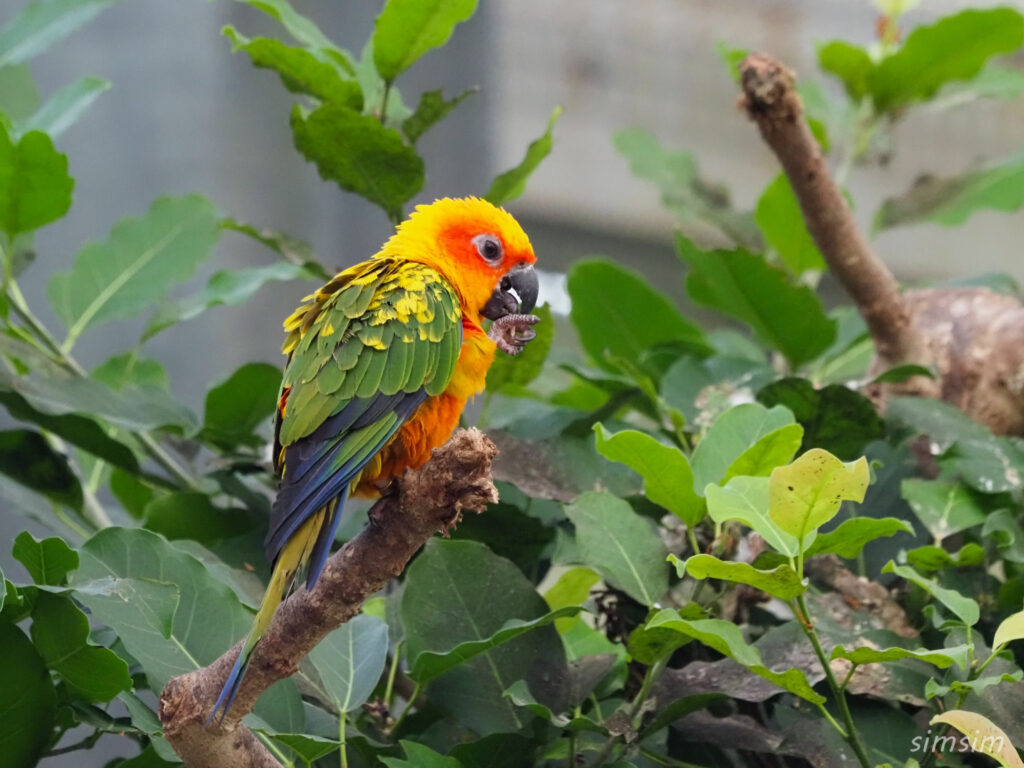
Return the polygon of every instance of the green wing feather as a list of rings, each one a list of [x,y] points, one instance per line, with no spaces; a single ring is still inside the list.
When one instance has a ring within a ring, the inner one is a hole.
[[[423,264],[378,258],[340,274],[289,319],[291,334],[285,348],[293,350],[282,382],[287,394],[283,417],[280,413],[276,432],[282,484],[273,509],[267,544],[268,556],[273,558],[300,524],[332,499],[344,495],[370,459],[386,444],[426,397],[443,393],[457,364],[462,338],[461,310],[456,292],[438,272]]]

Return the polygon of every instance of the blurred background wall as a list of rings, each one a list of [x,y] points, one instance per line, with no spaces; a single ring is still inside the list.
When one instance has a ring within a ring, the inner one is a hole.
[[[483,0],[475,16],[457,29],[449,46],[429,54],[397,83],[411,106],[423,90],[442,87],[448,97],[476,84],[482,88],[420,142],[429,174],[420,202],[444,195],[482,194],[496,173],[518,162],[557,104],[566,110],[555,131],[555,149],[510,208],[526,226],[544,268],[556,274],[578,257],[601,253],[641,269],[676,298],[682,295],[681,270],[671,247],[673,219],[660,207],[655,187],[634,178],[610,141],[614,131],[630,127],[650,128],[668,148],[694,152],[703,176],[728,185],[739,208],[751,208],[778,166],[735,105],[737,90],[716,51],[716,42],[778,54],[802,75],[816,77],[815,44],[838,36],[864,43],[873,39],[876,10],[866,0]],[[371,255],[390,230],[381,211],[323,181],[292,147],[287,118],[292,100],[273,74],[253,69],[244,53],[232,54],[220,28],[231,23],[248,36],[281,34],[276,25],[249,7],[223,0],[135,0],[118,4],[31,64],[42,97],[80,76],[97,75],[113,83],[84,119],[58,140],[78,183],[69,217],[38,234],[38,258],[23,281],[30,302],[59,335],[64,333],[45,302],[45,283],[52,272],[66,269],[84,242],[105,238],[110,226],[125,215],[139,215],[160,194],[198,192],[209,196],[226,214],[308,240],[328,267],[345,266]],[[884,168],[855,169],[850,182],[864,227],[883,197],[904,191],[920,173],[952,174],[1017,151],[1024,145],[1024,100],[979,102],[938,117],[918,109],[896,129],[893,160]],[[280,323],[305,292],[305,286],[271,284],[245,307],[215,310],[158,336],[144,351],[165,363],[176,396],[198,412],[208,386],[252,358],[279,364]],[[1020,246],[1024,216],[981,212],[957,230],[929,225],[888,230],[874,245],[901,278],[915,283],[1001,269],[1024,281]],[[295,0],[296,8],[315,19],[329,36],[358,54],[381,4],[377,1]],[[86,334],[75,353],[89,367],[136,343],[141,323],[115,323]],[[229,233],[195,285],[216,269],[270,262],[275,257],[251,241]],[[983,3],[929,0],[906,17],[908,27],[961,7]],[[22,8],[22,0],[0,0],[0,26]],[[6,519],[0,505],[0,541],[25,523]],[[548,298],[564,309],[557,276],[547,282]],[[0,563],[21,577],[2,546]]]

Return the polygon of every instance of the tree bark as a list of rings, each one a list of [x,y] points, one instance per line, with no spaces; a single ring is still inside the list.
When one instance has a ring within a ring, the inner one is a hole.
[[[880,372],[900,363],[915,363],[933,367],[935,380],[919,375],[899,384],[871,384],[865,389],[883,411],[888,398],[899,394],[937,398],[955,406],[998,434],[1024,435],[1024,308],[1017,299],[983,288],[934,288],[903,292],[894,277],[861,235],[844,196],[829,172],[821,148],[809,130],[791,72],[781,62],[762,54],[752,54],[741,63],[741,106],[758,127],[762,137],[780,161],[799,202],[804,219],[831,272],[850,295],[866,323],[877,348],[872,372]]]
[[[276,768],[280,765],[260,740],[239,721],[251,710],[259,695],[273,683],[294,673],[303,657],[329,633],[358,613],[363,601],[381,589],[389,579],[401,574],[409,560],[434,533],[447,531],[467,509],[479,513],[499,499],[491,477],[491,461],[498,452],[493,443],[477,429],[458,430],[446,444],[435,450],[430,461],[418,470],[410,470],[396,481],[396,491],[383,499],[375,509],[370,525],[329,559],[313,591],[300,590],[284,601],[251,658],[245,678],[224,721],[206,726],[208,714],[242,646],[243,640],[207,667],[170,680],[160,696],[159,714],[166,738],[189,768]]]
[[[755,52],[741,63],[742,106],[757,125],[764,140],[779,159],[799,203],[807,226],[831,272],[851,296],[863,317],[876,344],[878,356],[890,366],[902,363],[930,364],[931,360],[928,348],[911,319],[911,314],[901,295],[899,285],[887,267],[871,250],[858,228],[849,205],[829,171],[821,148],[804,119],[802,103],[794,88],[794,74],[773,58]]]

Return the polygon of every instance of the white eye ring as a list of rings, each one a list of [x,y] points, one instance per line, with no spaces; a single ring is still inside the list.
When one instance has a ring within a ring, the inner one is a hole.
[[[472,241],[476,248],[481,258],[490,265],[498,264],[503,259],[503,248],[501,242],[496,236],[489,234],[481,234],[474,237]]]

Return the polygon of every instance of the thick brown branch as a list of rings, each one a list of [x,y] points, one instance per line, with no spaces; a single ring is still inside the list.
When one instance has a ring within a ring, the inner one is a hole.
[[[757,125],[763,138],[778,158],[798,199],[807,226],[833,274],[850,294],[863,317],[876,344],[879,357],[889,365],[909,362],[930,364],[929,352],[914,324],[897,282],[886,266],[871,250],[861,234],[846,200],[828,170],[821,148],[804,121],[802,104],[793,86],[793,74],[781,63],[763,54],[751,54],[741,64],[742,107]]]
[[[492,442],[477,429],[458,430],[447,444],[435,450],[431,460],[419,470],[407,471],[397,482],[397,492],[387,497],[375,510],[373,522],[329,560],[313,592],[299,591],[283,603],[249,663],[249,668],[230,711],[220,725],[205,726],[206,719],[241,647],[241,641],[209,666],[170,680],[160,697],[160,714],[165,736],[189,768],[275,768],[279,765],[267,749],[239,720],[250,711],[259,695],[275,682],[294,673],[301,659],[329,633],[356,614],[364,600],[402,572],[409,560],[434,533],[446,530],[466,510],[480,512],[498,497],[491,478],[491,461],[498,452]]]

